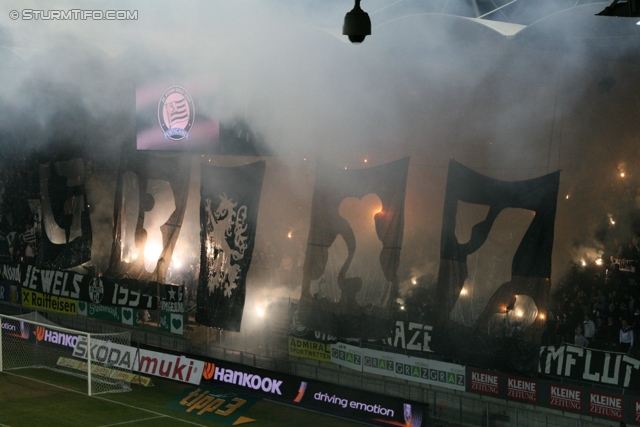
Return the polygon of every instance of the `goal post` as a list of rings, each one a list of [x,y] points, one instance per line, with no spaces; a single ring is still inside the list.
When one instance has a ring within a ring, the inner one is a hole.
[[[122,363],[121,353],[130,349],[130,332],[103,334],[97,334],[61,327],[35,311],[28,314],[16,316],[0,315],[0,372],[31,368],[38,369],[46,369],[87,379],[87,395],[129,391],[135,376],[132,372],[133,363]]]

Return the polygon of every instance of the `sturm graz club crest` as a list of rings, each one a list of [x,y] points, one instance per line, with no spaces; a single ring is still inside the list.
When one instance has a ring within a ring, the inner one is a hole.
[[[195,110],[193,101],[191,95],[181,86],[174,85],[165,90],[160,99],[158,106],[158,119],[163,132],[164,138],[176,141],[184,139],[189,139],[189,133],[194,123],[195,115]]]
[[[220,197],[220,203],[216,210],[212,211],[210,199],[206,199],[205,211],[207,216],[206,236],[207,276],[207,284],[209,292],[213,293],[217,288],[223,288],[225,297],[231,298],[233,291],[237,286],[241,271],[238,263],[243,257],[248,246],[246,233],[248,226],[247,221],[247,206],[242,206],[236,211],[237,202],[235,203],[223,193]]]
[[[104,294],[104,287],[101,280],[98,278],[93,278],[90,283],[89,288],[89,296],[93,303],[98,304],[102,301]]]

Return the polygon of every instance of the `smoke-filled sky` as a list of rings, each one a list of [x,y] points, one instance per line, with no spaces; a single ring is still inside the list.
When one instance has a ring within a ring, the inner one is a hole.
[[[473,20],[473,2],[460,0],[408,1],[362,0],[362,7],[372,15],[373,34],[356,47],[340,35],[344,14],[353,7],[353,1],[324,0],[292,1],[20,1],[3,1],[0,7],[0,123],[3,147],[39,148],[71,144],[96,161],[101,158],[116,162],[122,145],[135,139],[134,86],[170,76],[210,76],[216,98],[204,107],[208,114],[223,121],[241,117],[262,135],[275,156],[268,159],[255,249],[269,250],[285,245],[302,248],[306,243],[315,165],[318,160],[355,169],[411,156],[407,195],[404,245],[399,273],[404,280],[426,273],[436,274],[447,164],[450,157],[492,177],[510,180],[532,178],[561,168],[562,172],[553,271],[556,282],[579,247],[593,250],[593,233],[610,214],[621,215],[620,202],[626,189],[633,194],[640,181],[638,156],[640,55],[636,53],[640,27],[622,18],[594,17],[608,3],[520,1],[490,18],[521,25],[508,27],[516,37],[507,37]],[[104,264],[109,255],[115,181],[90,178],[88,192],[96,207],[93,217],[95,262]],[[137,19],[116,21],[11,19],[10,11],[41,10],[137,10]],[[197,187],[193,189],[178,250],[190,252],[189,242],[197,241]],[[252,160],[232,157],[211,159],[214,164],[242,164]],[[490,10],[487,2],[477,1],[482,13]]]

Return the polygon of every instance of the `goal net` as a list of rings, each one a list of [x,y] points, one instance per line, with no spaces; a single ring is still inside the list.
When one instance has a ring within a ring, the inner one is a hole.
[[[137,356],[134,348],[130,347],[130,332],[106,334],[94,334],[60,327],[37,312],[17,316],[0,315],[0,372],[29,368],[43,368],[87,379],[87,393],[91,395],[116,392],[130,391],[130,385],[137,377],[130,371]]]

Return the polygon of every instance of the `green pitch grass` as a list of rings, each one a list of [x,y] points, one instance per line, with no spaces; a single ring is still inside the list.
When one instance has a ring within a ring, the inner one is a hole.
[[[100,395],[96,397],[86,396],[86,382],[78,378],[43,369],[22,369],[0,374],[0,427],[75,427],[112,427],[120,426],[129,427],[202,426],[206,427],[225,425],[166,409],[165,406],[191,385],[153,378],[154,387],[139,387],[134,385],[131,392]],[[261,400],[248,410],[244,415],[257,421],[241,425],[249,427],[304,426],[361,427],[363,424],[283,405],[269,401]]]

